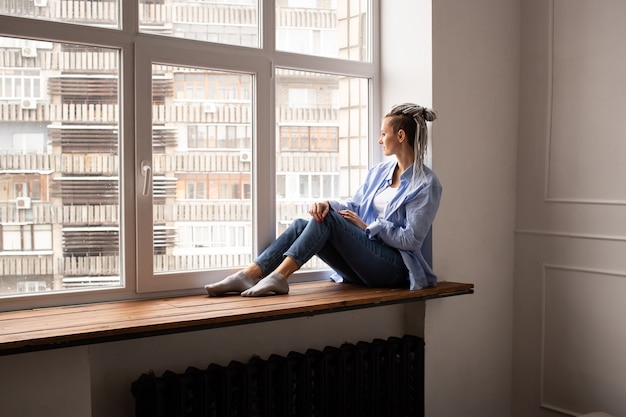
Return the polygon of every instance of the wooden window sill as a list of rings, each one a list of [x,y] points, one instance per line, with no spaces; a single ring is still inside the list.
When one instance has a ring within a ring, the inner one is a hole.
[[[474,284],[440,281],[436,287],[415,291],[404,289],[381,289],[324,281],[292,284],[288,295],[251,298],[237,296],[211,297],[200,295],[144,300],[136,300],[0,313],[0,355],[66,347],[221,327],[313,315],[467,294],[474,293]]]

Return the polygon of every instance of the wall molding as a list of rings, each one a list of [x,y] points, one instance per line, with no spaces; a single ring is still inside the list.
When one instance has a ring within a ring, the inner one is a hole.
[[[593,198],[589,199],[581,198],[556,198],[550,196],[550,168],[551,164],[553,123],[554,97],[554,73],[555,25],[555,0],[548,0],[548,7],[549,13],[548,20],[549,24],[548,31],[548,74],[547,78],[548,82],[548,87],[547,108],[548,112],[547,117],[546,140],[544,183],[544,203],[551,203],[588,204],[599,205],[611,205],[626,206],[626,200],[618,199],[601,199]]]
[[[604,270],[593,268],[586,268],[573,266],[542,263],[542,270],[541,305],[541,327],[540,368],[540,399],[539,404],[541,408],[553,411],[570,416],[579,416],[581,412],[575,412],[568,409],[550,404],[545,397],[545,384],[544,386],[546,363],[545,357],[546,341],[546,301],[546,286],[548,278],[548,270],[556,270],[578,272],[617,277],[626,278],[626,271],[616,271]]]
[[[551,237],[579,239],[584,239],[605,241],[626,242],[626,236],[614,235],[593,234],[579,233],[560,231],[553,231],[534,229],[525,229],[515,228],[514,233],[518,235],[529,235]]]
[[[544,198],[544,202],[549,203],[553,203],[560,204],[558,203],[578,204],[601,205],[611,205],[626,206],[626,200],[616,200],[594,199],[578,199],[570,198],[572,199],[564,198],[555,198],[547,196],[549,192],[548,187],[546,183],[546,196]],[[546,177],[550,175],[546,173]],[[550,179],[546,178],[546,182]]]

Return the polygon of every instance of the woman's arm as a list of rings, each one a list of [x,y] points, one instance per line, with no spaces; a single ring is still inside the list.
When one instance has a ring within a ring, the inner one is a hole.
[[[329,201],[318,201],[320,202],[313,203],[309,211],[309,213],[315,221],[320,222],[324,220],[328,213],[331,207]]]

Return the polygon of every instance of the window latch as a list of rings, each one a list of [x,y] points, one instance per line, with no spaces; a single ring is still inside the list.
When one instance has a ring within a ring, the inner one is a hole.
[[[152,170],[149,162],[145,160],[141,162],[141,173],[144,178],[142,194],[145,196],[148,196],[150,192],[150,187],[152,180]]]

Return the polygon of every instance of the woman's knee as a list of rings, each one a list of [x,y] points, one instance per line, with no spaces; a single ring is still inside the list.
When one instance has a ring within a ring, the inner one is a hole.
[[[294,228],[297,232],[298,235],[304,230],[308,223],[308,221],[304,219],[300,218],[298,218],[293,221],[290,227]]]
[[[330,211],[329,211],[325,219],[324,218],[324,222],[332,222],[336,224],[342,221],[346,221],[340,214],[333,210],[332,210]]]

